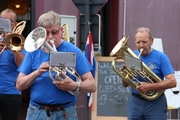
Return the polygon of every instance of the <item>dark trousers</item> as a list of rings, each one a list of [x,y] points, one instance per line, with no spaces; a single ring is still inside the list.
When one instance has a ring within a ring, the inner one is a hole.
[[[21,102],[21,95],[6,95],[0,94],[0,107],[2,118],[2,120],[18,120],[18,117],[22,103]]]
[[[132,94],[129,98],[128,101],[128,120],[167,120],[167,103],[166,98],[164,94],[155,100],[150,101],[148,100],[143,99],[142,97]]]

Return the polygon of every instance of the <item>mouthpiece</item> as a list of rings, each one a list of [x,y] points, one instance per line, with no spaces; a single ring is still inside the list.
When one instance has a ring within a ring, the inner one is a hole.
[[[138,56],[138,58],[139,58],[143,50],[143,47],[142,49],[141,47],[140,52]]]
[[[51,39],[50,41],[53,47],[54,51],[57,51],[56,47],[54,43],[54,39]]]

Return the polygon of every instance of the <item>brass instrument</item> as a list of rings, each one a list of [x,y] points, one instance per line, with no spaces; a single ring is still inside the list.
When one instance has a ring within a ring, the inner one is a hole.
[[[39,48],[41,47],[43,51],[44,49],[48,54],[51,51],[55,51],[57,52],[56,48],[54,44],[54,40],[50,40],[50,43],[51,41],[53,47],[52,47],[45,41],[46,37],[47,34],[45,29],[43,27],[40,27],[36,28],[32,31],[30,33],[27,37],[25,41],[24,47],[26,51],[30,52],[34,51]],[[80,77],[76,71],[73,67],[59,66],[50,66],[49,69],[49,75],[52,80],[63,80],[63,78],[61,76],[62,72],[66,74],[67,73],[68,73],[75,77],[77,82],[78,82],[78,86],[81,81],[81,78]],[[73,95],[78,95],[79,93],[79,91],[67,91]],[[52,76],[52,72],[55,72],[55,77]]]
[[[18,23],[12,31],[12,33],[7,36],[4,40],[5,45],[1,52],[0,53],[1,55],[2,53],[6,47],[8,48],[13,52],[17,52],[21,51],[24,47],[24,44],[25,38],[21,35],[25,27],[26,21],[22,21]]]
[[[121,71],[121,70],[118,71],[115,66],[118,59],[123,59],[125,62],[125,55],[127,55],[133,57],[137,59],[139,59],[140,54],[137,56],[129,47],[127,43],[127,41],[129,37],[127,35],[120,40],[112,50],[110,54],[110,56],[116,56],[116,57],[112,62],[112,67],[115,72],[127,83],[133,88],[136,89],[136,88],[140,83],[137,77],[140,77],[144,79],[145,81],[145,82],[153,84],[153,83],[157,83],[162,81],[156,74],[152,72],[152,71],[146,64],[142,62],[142,70],[138,70],[130,68],[126,66],[126,68],[125,69]],[[143,97],[148,100],[154,100],[158,98],[158,97],[162,95],[163,91],[161,90],[154,90],[144,94],[143,94],[139,92],[139,94]],[[141,55],[142,50],[141,49],[140,53]]]
[[[69,43],[70,41],[70,40],[68,32],[68,24],[63,24],[62,26],[63,28],[63,32],[62,39],[64,39],[68,41]]]

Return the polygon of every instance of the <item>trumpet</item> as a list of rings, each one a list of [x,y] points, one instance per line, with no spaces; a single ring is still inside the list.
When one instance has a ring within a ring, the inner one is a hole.
[[[52,43],[52,47],[45,41],[46,37],[47,34],[45,29],[43,27],[39,27],[37,28],[36,28],[32,31],[30,33],[27,37],[25,41],[24,47],[26,51],[31,52],[36,50],[37,49],[41,47],[41,49],[47,52],[48,54],[50,51],[54,51],[57,52],[56,48],[54,44],[54,41],[52,40],[49,41]],[[68,73],[75,77],[76,78],[76,82],[78,82],[78,86],[81,81],[81,79],[79,75],[73,67],[59,66],[50,66],[49,69],[49,75],[52,81],[53,80],[63,80],[63,78],[61,78],[61,76],[62,72],[66,74],[67,73]],[[73,95],[78,95],[79,93],[79,91],[67,91]],[[52,76],[52,72],[55,72],[55,78]]]
[[[17,52],[21,51],[24,47],[24,44],[25,38],[21,35],[25,27],[26,21],[22,21],[18,23],[12,31],[12,33],[7,36],[3,41],[4,41],[5,45],[2,50],[1,49],[0,55],[2,54],[6,47],[8,48],[13,52]]]

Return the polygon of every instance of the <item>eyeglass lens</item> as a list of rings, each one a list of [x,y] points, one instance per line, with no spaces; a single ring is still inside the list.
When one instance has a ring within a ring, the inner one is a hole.
[[[47,31],[47,35],[49,35],[51,33],[53,35],[57,35],[59,32],[59,30],[53,30],[51,31]]]

